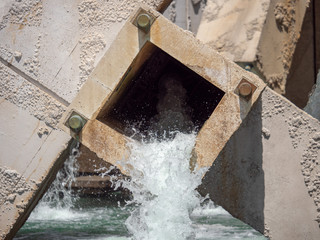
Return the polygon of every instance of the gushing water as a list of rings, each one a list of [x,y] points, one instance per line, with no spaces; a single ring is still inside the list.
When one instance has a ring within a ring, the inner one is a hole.
[[[190,214],[195,207],[199,206],[200,202],[198,194],[195,189],[201,182],[201,178],[204,172],[203,170],[190,172],[190,162],[192,158],[192,151],[195,144],[196,134],[192,130],[194,127],[189,116],[190,111],[185,104],[186,92],[180,83],[169,77],[162,81],[163,85],[162,90],[159,95],[159,102],[157,106],[158,113],[154,118],[147,137],[140,142],[132,140],[129,145],[131,152],[130,158],[124,167],[131,177],[131,181],[124,181],[123,186],[129,189],[133,195],[133,200],[129,203],[140,206],[132,212],[126,223],[128,229],[132,234],[134,238],[139,240],[184,239],[194,238],[194,234]]]
[[[201,182],[202,171],[191,172],[189,166],[189,161],[195,141],[195,134],[189,134],[177,133],[173,139],[159,140],[154,139],[152,142],[130,142],[131,154],[129,162],[135,168],[127,168],[131,176],[131,180],[124,183],[125,187],[132,191],[133,197],[131,204],[135,204],[139,206],[126,221],[126,225],[128,229],[133,235],[135,239],[155,239],[159,240],[164,239],[188,239],[194,235],[192,225],[190,218],[190,214],[195,207],[199,206],[200,202],[198,195],[195,189]]]

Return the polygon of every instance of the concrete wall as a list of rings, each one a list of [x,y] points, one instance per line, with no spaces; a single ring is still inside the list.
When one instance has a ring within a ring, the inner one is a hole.
[[[270,0],[257,1],[253,0],[208,0],[201,20],[197,34],[197,38],[203,42],[210,45],[223,55],[236,62],[253,62],[256,56],[258,46],[261,36],[267,13],[269,8]]]
[[[228,142],[204,177],[200,192],[204,195],[208,194],[218,204],[222,206],[234,216],[250,225],[271,239],[318,239],[320,235],[320,190],[319,186],[320,178],[320,122],[313,118],[267,87],[263,92],[246,119]]]
[[[100,58],[106,51],[131,12],[135,9],[139,2],[143,2],[149,6],[163,11],[170,2],[166,0],[143,0],[133,1],[129,0],[119,1],[81,0],[69,1],[57,0],[53,1],[37,0],[0,0],[0,7],[0,148],[0,239],[11,239],[24,222],[52,180],[63,162],[69,154],[70,135],[57,129],[57,125],[66,108],[76,95]]]
[[[208,1],[204,0],[173,0],[172,2],[163,14],[163,15],[174,23],[178,26],[186,30],[188,30],[195,34],[197,33],[199,25],[200,24],[203,12]]]
[[[302,109],[306,104],[308,100],[308,95],[315,81],[316,73],[319,68],[319,56],[320,52],[317,46],[319,42],[319,21],[320,5],[315,1],[303,0],[299,1],[279,0],[266,0],[262,1],[248,0],[220,1],[222,0],[209,0],[205,9],[197,34],[197,38],[213,47],[223,55],[244,66],[249,63],[253,66],[252,71],[258,74],[275,91],[286,96],[291,101]]]

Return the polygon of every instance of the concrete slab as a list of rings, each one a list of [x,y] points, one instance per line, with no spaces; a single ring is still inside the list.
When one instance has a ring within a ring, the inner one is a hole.
[[[1,239],[11,239],[16,231],[20,228],[52,180],[66,158],[68,154],[65,150],[70,139],[69,135],[59,130],[54,129],[50,127],[30,114],[27,110],[22,109],[16,105],[1,97],[0,104],[0,119],[2,123],[0,127],[0,140],[1,144],[0,159],[0,173],[1,177],[0,192],[0,203],[1,207],[0,214],[0,219]]]
[[[140,0],[134,1],[129,0],[121,1],[80,0],[69,2],[60,0],[56,1],[27,0],[22,1],[7,0],[1,3],[2,19],[0,23],[0,57],[47,88],[50,89],[67,102],[71,102],[101,57],[105,53],[130,14],[134,10],[138,3],[142,2],[163,12],[172,0],[152,0],[144,1]]]
[[[270,89],[266,88],[240,127],[234,134],[216,159],[204,178],[200,191],[204,196],[208,193],[215,202],[223,207],[233,215],[259,231],[270,239],[317,239],[320,234],[318,210],[320,206],[318,199],[320,192],[317,186],[319,174],[320,148],[318,136],[320,132],[320,123],[316,120]]]
[[[5,0],[0,2],[0,118],[1,122],[0,131],[1,150],[0,155],[0,175],[1,180],[0,189],[0,239],[11,239],[25,221],[51,182],[63,162],[69,154],[70,140],[70,135],[56,128],[63,113],[91,72],[101,55],[105,52],[127,18],[139,1],[111,1],[79,0],[70,2],[60,1],[22,0],[23,1]],[[150,0],[144,2],[159,10],[164,11],[170,1],[166,0]],[[90,97],[96,97],[98,92],[92,89]],[[104,92],[108,88],[98,88]]]
[[[206,43],[212,46],[216,49],[223,55],[236,62],[253,62],[255,59],[257,50],[270,2],[270,0],[257,1],[251,0],[233,0],[231,1],[209,0],[205,8],[197,34],[197,38]]]
[[[0,110],[1,114],[0,119],[1,123],[0,130],[1,133],[0,138],[1,145],[0,150],[0,154],[1,164],[9,168],[14,169],[19,173],[22,174],[35,154],[46,140],[52,129],[39,120],[34,117],[24,110],[9,102],[3,98],[0,98]]]
[[[56,98],[52,97],[53,92],[49,89],[41,89],[31,81],[26,77],[18,71],[17,72],[10,68],[6,66],[0,62],[0,97],[4,98],[15,105],[22,109],[27,110],[29,113],[45,123],[51,127],[55,127],[60,119],[62,114],[65,110],[65,106],[62,101],[62,103],[56,100]]]

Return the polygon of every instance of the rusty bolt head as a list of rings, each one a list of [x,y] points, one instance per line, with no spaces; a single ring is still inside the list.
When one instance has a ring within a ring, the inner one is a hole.
[[[148,31],[150,27],[151,23],[151,19],[150,16],[144,13],[140,14],[137,18],[137,24],[139,28],[145,31]]]
[[[239,87],[239,94],[243,97],[248,97],[252,92],[252,88],[251,84],[247,82],[244,82],[240,84]]]
[[[72,115],[68,120],[68,124],[71,129],[76,132],[79,132],[83,127],[85,123],[84,119],[80,116],[76,114],[74,115]]]

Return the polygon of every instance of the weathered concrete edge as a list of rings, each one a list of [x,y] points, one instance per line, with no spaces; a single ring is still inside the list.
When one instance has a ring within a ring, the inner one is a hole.
[[[16,220],[9,232],[7,234],[5,238],[5,240],[9,240],[13,238],[26,221],[31,213],[47,190],[52,182],[55,178],[57,173],[61,167],[62,167],[64,162],[68,157],[69,156],[73,140],[70,140],[65,147],[66,148],[59,153],[58,154],[56,159],[48,169],[48,173],[37,190],[31,192],[30,197],[27,201],[28,201],[28,203],[24,211],[19,216]]]

